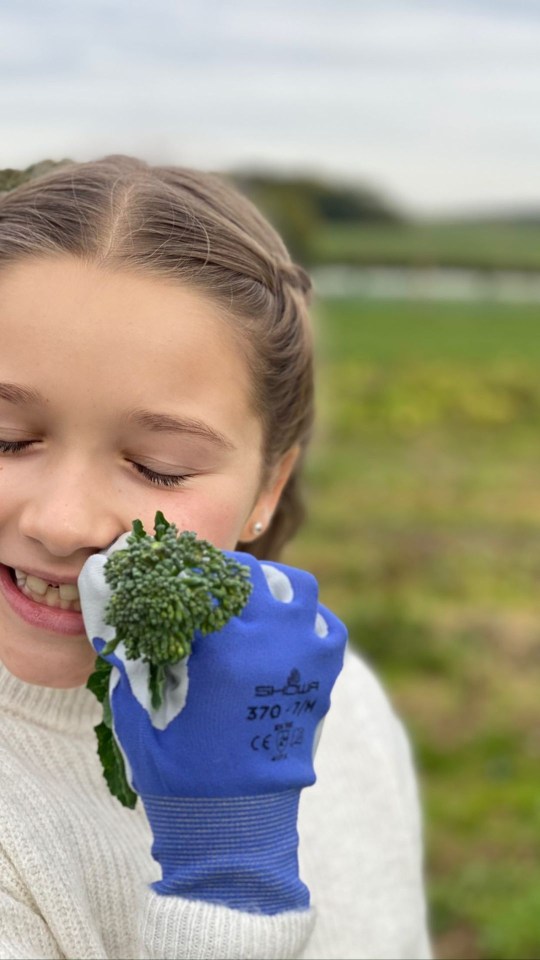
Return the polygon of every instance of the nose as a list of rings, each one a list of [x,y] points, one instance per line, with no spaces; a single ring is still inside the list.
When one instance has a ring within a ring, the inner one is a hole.
[[[19,517],[19,531],[22,535],[40,543],[51,557],[70,557],[84,552],[85,558],[92,553],[105,549],[131,526],[125,527],[121,517],[115,508],[114,499],[96,476],[87,470],[64,465],[63,469],[54,470],[24,502]]]

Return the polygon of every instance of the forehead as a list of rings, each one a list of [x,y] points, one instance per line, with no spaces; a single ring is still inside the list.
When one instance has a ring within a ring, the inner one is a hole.
[[[209,341],[230,341],[224,315],[210,297],[181,283],[129,271],[104,269],[77,259],[65,258],[24,261],[0,270],[0,318],[4,324],[11,318],[34,327],[43,340],[52,333],[63,333],[65,338],[75,333],[90,344],[93,337],[99,337],[112,344],[130,339],[136,347],[138,333],[146,335],[148,346],[153,342],[168,343],[173,349],[176,335],[185,338],[190,333],[195,344],[197,337],[205,337]]]
[[[182,284],[131,272],[106,270],[72,258],[25,261],[0,270],[0,379],[27,382],[47,395],[51,403],[90,396],[98,407],[104,400],[119,406],[180,403],[182,409],[204,405],[207,414],[215,414],[219,420],[251,417],[249,370],[229,320],[208,295]]]

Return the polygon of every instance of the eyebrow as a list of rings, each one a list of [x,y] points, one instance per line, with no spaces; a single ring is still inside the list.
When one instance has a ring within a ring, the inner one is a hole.
[[[45,399],[37,390],[12,383],[0,383],[0,398],[17,405],[41,404],[45,404]]]
[[[142,409],[137,409],[130,412],[127,417],[128,422],[133,423],[146,429],[156,432],[164,432],[188,434],[211,442],[223,448],[231,451],[236,449],[233,443],[223,434],[207,424],[195,418],[180,417],[162,413],[157,413]]]
[[[234,444],[221,432],[196,418],[174,416],[169,414],[153,412],[145,409],[135,409],[126,416],[127,423],[132,423],[145,429],[155,432],[179,433],[201,438],[225,449],[232,451],[236,449]],[[46,401],[42,394],[32,388],[13,383],[0,383],[0,398],[16,405],[45,405]]]

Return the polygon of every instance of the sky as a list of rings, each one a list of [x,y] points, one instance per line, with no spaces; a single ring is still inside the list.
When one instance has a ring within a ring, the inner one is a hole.
[[[372,187],[409,212],[428,215],[533,205],[540,208],[540,0],[184,0],[0,0],[0,167],[24,167],[44,158],[86,160],[110,153],[130,153],[152,162],[176,163],[215,170],[256,169],[305,172]]]

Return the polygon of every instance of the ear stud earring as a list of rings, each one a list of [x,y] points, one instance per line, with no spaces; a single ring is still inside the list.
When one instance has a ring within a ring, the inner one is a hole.
[[[263,530],[263,526],[262,522],[258,521],[253,524],[253,530],[258,536]]]

